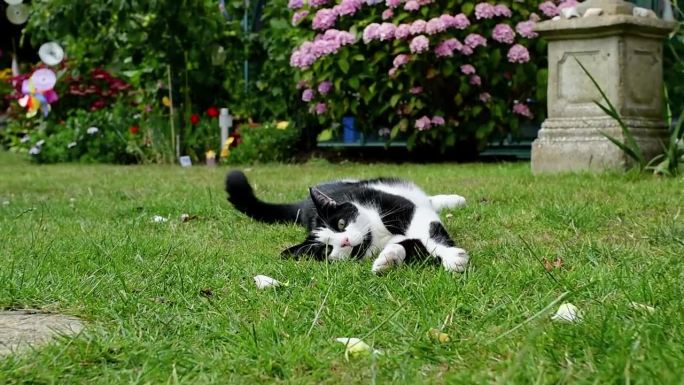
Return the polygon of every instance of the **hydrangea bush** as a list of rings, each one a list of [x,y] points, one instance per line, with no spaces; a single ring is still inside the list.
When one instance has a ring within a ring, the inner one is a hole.
[[[336,4],[329,0],[290,0],[288,6],[293,12],[291,23],[301,32],[302,42],[291,53],[290,65],[300,70],[298,86],[303,101],[308,103],[310,112],[319,116],[321,121],[338,121],[343,115],[354,115],[361,129],[372,135],[378,132],[392,138],[402,135],[406,137],[410,146],[420,143],[439,144],[443,150],[459,141],[477,139],[482,143],[493,136],[515,132],[523,120],[543,120],[546,89],[546,71],[545,46],[533,30],[534,24],[542,19],[556,16],[561,8],[577,4],[574,0],[562,2],[525,0],[519,1],[479,2],[459,0],[342,0]]]

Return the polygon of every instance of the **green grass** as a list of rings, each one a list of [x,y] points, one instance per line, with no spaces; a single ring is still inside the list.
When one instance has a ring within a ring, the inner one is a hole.
[[[335,178],[392,175],[413,179],[429,193],[459,193],[469,200],[467,207],[442,214],[447,228],[459,245],[471,253],[471,265],[466,274],[448,274],[436,266],[405,266],[378,278],[370,272],[371,262],[316,263],[279,260],[278,251],[303,239],[304,230],[293,226],[259,224],[231,209],[222,190],[225,168],[131,167],[88,165],[34,166],[0,153],[0,201],[11,202],[0,207],[0,306],[7,308],[37,308],[80,316],[87,321],[87,331],[75,338],[65,338],[50,346],[0,360],[0,383],[295,383],[501,383],[597,383],[684,384],[684,212],[684,179],[663,179],[634,174],[600,175],[530,176],[529,164],[410,165],[310,164],[253,166],[248,174],[258,194],[271,201],[289,201],[304,196],[308,185]],[[566,292],[562,300],[576,304],[585,316],[580,324],[559,324],[549,319],[557,307],[538,313]],[[344,359],[344,347],[334,337],[361,337],[384,355]],[[286,289],[258,291],[251,279],[261,273],[291,283]],[[427,330],[444,325],[452,341],[444,345],[426,338]],[[547,273],[541,259],[562,259],[563,267]],[[629,308],[630,300],[656,307],[653,314]],[[181,213],[199,215],[197,220],[180,224]],[[171,217],[168,223],[151,223],[154,215]]]

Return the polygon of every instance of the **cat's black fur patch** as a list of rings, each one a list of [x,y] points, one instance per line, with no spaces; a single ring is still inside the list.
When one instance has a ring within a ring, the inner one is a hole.
[[[291,223],[299,220],[298,215],[303,206],[303,202],[292,204],[273,204],[264,202],[258,199],[254,194],[253,190],[249,184],[245,175],[240,171],[232,171],[226,176],[225,187],[228,194],[228,200],[233,204],[236,209],[257,220],[269,223],[283,222],[287,222]]]
[[[406,254],[404,262],[408,264],[413,263],[424,260],[429,256],[429,252],[425,247],[420,240],[416,239],[407,239],[397,243],[405,248]]]
[[[447,232],[443,225],[439,222],[431,222],[430,225],[429,232],[430,238],[439,243],[445,246],[451,247],[455,247],[455,244]]]

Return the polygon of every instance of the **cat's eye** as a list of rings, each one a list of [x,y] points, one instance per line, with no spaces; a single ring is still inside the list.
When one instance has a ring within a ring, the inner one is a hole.
[[[337,226],[340,231],[343,231],[346,227],[346,221],[343,219],[339,219]]]

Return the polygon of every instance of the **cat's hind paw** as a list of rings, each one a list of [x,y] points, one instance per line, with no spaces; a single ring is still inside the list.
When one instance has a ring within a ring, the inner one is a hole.
[[[373,262],[372,272],[376,274],[380,274],[384,272],[394,266],[402,265],[406,256],[406,251],[402,245],[396,244],[390,244],[385,247],[379,255]]]
[[[431,204],[434,210],[439,212],[444,209],[449,209],[466,205],[466,199],[459,195],[453,194],[451,195],[439,195],[431,196],[430,199]]]
[[[469,256],[465,250],[459,248],[450,248],[444,253],[440,255],[442,264],[445,270],[455,272],[461,272],[465,271],[469,261]]]

